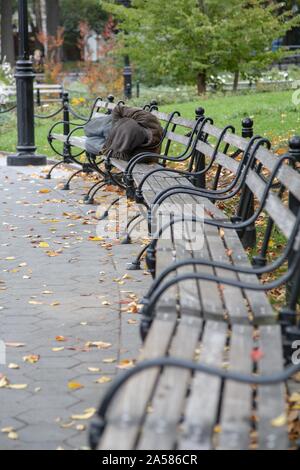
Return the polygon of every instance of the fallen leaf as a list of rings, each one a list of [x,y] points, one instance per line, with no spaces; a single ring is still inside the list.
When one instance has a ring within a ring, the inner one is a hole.
[[[134,366],[134,361],[132,360],[125,360],[127,359],[123,360],[118,364],[117,368],[121,369],[125,369],[130,368]]]
[[[95,415],[96,411],[96,409],[94,408],[88,408],[90,409],[86,409],[83,414],[76,414],[71,416],[71,419],[74,420],[86,420],[90,419]]]
[[[8,435],[8,438],[12,440],[16,440],[18,439],[18,435],[15,431],[11,431]]]
[[[43,305],[43,302],[31,300],[32,301],[27,302],[31,305]]]
[[[106,376],[103,376],[101,377],[95,381],[95,383],[100,384],[105,384],[111,382],[112,380],[111,378]]]
[[[67,341],[65,337],[63,336],[58,336],[55,338],[57,342],[63,342]]]
[[[89,237],[89,241],[100,242],[100,241],[104,241],[105,239],[102,237]]]
[[[61,428],[68,429],[70,428],[75,424],[74,421],[72,421],[68,423],[62,423],[60,426]]]
[[[8,434],[12,432],[14,432],[14,428],[12,427],[6,427],[8,428],[3,428],[1,429],[1,433]]]
[[[27,388],[29,386],[26,384],[15,384],[11,385],[11,384],[6,387],[14,390],[23,390]]]
[[[28,363],[33,364],[37,363],[40,359],[40,356],[38,355],[28,355],[23,357],[23,361]]]
[[[300,393],[296,392],[294,393],[290,396],[289,401],[293,403],[300,403]]]
[[[0,379],[0,389],[2,388],[6,388],[9,384],[9,382],[6,376],[2,376]]]
[[[107,364],[111,364],[116,362],[116,359],[114,358],[106,358],[108,359],[104,359],[102,362]]]
[[[59,347],[61,348],[52,348],[52,351],[55,352],[60,352],[64,350],[66,348],[63,347]]]
[[[61,253],[62,252],[54,251],[46,251],[46,254],[50,257],[56,257],[60,255]]]
[[[51,190],[46,188],[42,188],[44,189],[40,189],[38,192],[41,194],[47,194],[51,192]]]
[[[251,353],[251,357],[254,362],[258,362],[262,359],[264,355],[261,349],[257,348],[253,349]]]
[[[15,370],[20,369],[19,365],[12,363],[8,365],[8,368],[11,369]]]
[[[86,426],[81,424],[80,424],[76,426],[76,430],[79,431],[85,431],[86,430]]]
[[[5,343],[6,347],[17,348],[25,347],[27,345],[23,343],[12,343],[8,342],[10,343]]]
[[[108,343],[100,341],[101,342],[89,342],[84,345],[88,348],[95,347],[99,349],[107,349],[111,347],[113,345],[110,343]]]
[[[271,421],[272,426],[275,427],[282,427],[286,425],[287,423],[287,417],[285,413],[284,413]]]
[[[88,367],[88,371],[92,373],[97,373],[101,372],[101,369],[99,368],[94,368],[90,367],[89,369]]]
[[[51,307],[55,307],[60,305],[60,302],[56,301],[50,304]]]
[[[41,242],[40,244],[39,242],[39,247],[42,248],[49,248],[49,244],[45,242]]]
[[[68,388],[71,390],[76,390],[84,388],[85,387],[81,384],[76,382],[69,382],[68,384]]]
[[[5,260],[10,261],[12,261],[16,259],[15,257],[6,257]]]

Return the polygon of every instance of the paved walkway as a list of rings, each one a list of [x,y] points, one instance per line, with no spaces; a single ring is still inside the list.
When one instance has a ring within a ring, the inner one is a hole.
[[[126,276],[126,264],[138,250],[139,245],[126,246],[110,244],[95,239],[97,222],[94,218],[94,208],[79,203],[85,188],[91,185],[79,178],[73,183],[74,191],[64,192],[59,189],[60,180],[66,180],[67,171],[56,172],[56,179],[49,181],[43,180],[37,169],[14,169],[5,167],[5,159],[0,157],[0,223],[1,227],[0,256],[0,338],[6,345],[6,365],[0,365],[0,449],[81,449],[87,446],[87,428],[91,416],[101,397],[116,373],[125,365],[136,358],[140,346],[136,310],[138,299],[150,282],[150,278],[142,272],[131,272]],[[116,194],[105,193],[108,201]]]

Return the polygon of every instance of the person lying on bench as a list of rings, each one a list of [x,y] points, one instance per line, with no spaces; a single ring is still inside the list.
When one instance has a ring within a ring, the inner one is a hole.
[[[88,152],[98,155],[101,153],[105,154],[112,152],[111,157],[127,161],[129,161],[136,155],[143,152],[160,153],[161,149],[161,142],[163,134],[163,130],[158,119],[150,112],[136,108],[126,107],[122,105],[118,105],[113,111],[111,115],[104,116],[93,120],[85,126],[85,132],[88,138],[86,146]],[[153,160],[144,158],[146,162],[150,162]]]

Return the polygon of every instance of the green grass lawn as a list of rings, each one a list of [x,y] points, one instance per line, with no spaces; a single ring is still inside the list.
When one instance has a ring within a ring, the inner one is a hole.
[[[300,133],[300,121],[299,106],[294,105],[292,101],[293,90],[283,92],[255,93],[245,95],[207,98],[201,99],[201,97],[195,102],[163,106],[163,110],[169,112],[175,109],[179,111],[185,117],[194,118],[195,114],[195,109],[200,106],[204,107],[206,116],[213,118],[217,127],[224,127],[229,124],[235,125],[237,134],[241,134],[241,122],[244,117],[250,117],[254,119],[254,130],[256,134],[260,134],[270,139],[275,147],[285,144],[290,136]]]
[[[288,139],[291,135],[300,134],[300,120],[299,107],[293,104],[292,99],[293,90],[283,92],[270,92],[233,96],[217,96],[206,98],[199,97],[199,100],[186,103],[167,105],[161,107],[161,111],[170,112],[176,109],[180,111],[182,116],[189,118],[194,118],[196,108],[200,106],[204,107],[206,112],[206,116],[212,117],[215,123],[218,127],[222,127],[228,124],[233,124],[236,128],[237,133],[241,133],[241,122],[244,117],[249,116],[253,118],[255,123],[254,127],[255,133],[268,137],[272,142],[275,147],[285,146]],[[14,152],[17,139],[16,122],[15,114],[9,115],[0,115],[0,150],[8,152]],[[49,146],[46,139],[49,128],[56,120],[36,120],[36,142],[39,151],[53,157],[53,153]],[[77,108],[81,114],[88,114],[87,110]],[[45,112],[50,113],[53,108],[48,108]]]

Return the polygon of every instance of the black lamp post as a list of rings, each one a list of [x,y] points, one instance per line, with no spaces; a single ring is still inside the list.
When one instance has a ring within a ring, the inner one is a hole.
[[[124,94],[125,98],[130,99],[132,98],[132,70],[130,64],[129,56],[125,56],[125,65],[123,74],[124,78]]]
[[[29,53],[28,15],[28,9],[27,0],[18,0],[19,28],[19,55],[16,67],[17,105],[18,137],[17,154],[11,155],[7,158],[7,166],[43,165],[47,163],[46,157],[35,153],[36,152],[34,126],[34,103],[33,84],[34,76],[32,64]]]

